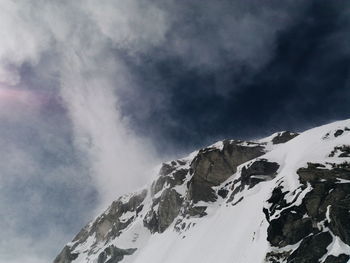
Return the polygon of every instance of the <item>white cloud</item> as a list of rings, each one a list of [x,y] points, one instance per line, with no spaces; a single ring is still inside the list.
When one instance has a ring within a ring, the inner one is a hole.
[[[119,112],[116,90],[134,85],[128,70],[114,53],[112,48],[122,48],[131,54],[135,52],[144,51],[162,41],[166,28],[162,13],[157,7],[133,1],[127,3],[123,1],[22,1],[0,0],[0,32],[2,40],[0,44],[0,93],[4,95],[0,100],[0,119],[5,130],[2,135],[0,154],[2,155],[0,181],[7,191],[2,193],[8,196],[0,201],[0,206],[12,216],[18,218],[14,224],[7,221],[0,222],[0,227],[8,229],[6,243],[0,243],[1,259],[12,263],[21,262],[48,262],[55,245],[58,253],[62,240],[67,238],[67,233],[60,233],[63,229],[52,225],[52,232],[39,237],[35,234],[24,235],[20,230],[23,224],[34,229],[24,229],[29,233],[38,231],[41,226],[22,221],[22,216],[28,209],[32,209],[28,220],[50,220],[54,210],[46,215],[43,210],[49,209],[52,199],[44,197],[52,184],[61,187],[67,186],[62,192],[82,189],[88,184],[86,176],[77,174],[81,165],[88,167],[93,185],[98,190],[100,202],[105,205],[121,194],[132,190],[148,181],[147,172],[155,163],[153,150],[147,140],[137,137],[128,126],[128,121]],[[52,93],[61,95],[67,112],[61,113],[70,118],[65,125],[72,125],[75,152],[80,154],[76,160],[83,163],[54,167],[47,167],[52,158],[63,158],[73,154],[64,141],[60,143],[58,138],[66,136],[61,127],[49,127],[54,124],[43,119],[43,111],[49,110],[51,106],[29,99],[37,98],[39,86],[34,87],[21,77],[21,67],[26,64],[30,66],[40,87],[50,90],[57,85],[60,89]],[[19,200],[18,194],[11,191],[24,186],[23,194],[34,194],[29,198]],[[69,211],[80,211],[83,204],[68,205]],[[25,140],[20,136],[27,136],[26,130],[38,140]],[[21,248],[21,255],[12,249],[14,247]],[[5,94],[16,95],[11,99]],[[16,128],[25,130],[12,132]],[[61,214],[65,219],[68,214]],[[42,191],[35,194],[31,191]],[[56,205],[59,200],[53,199]],[[62,207],[57,208],[65,213]],[[17,140],[22,141],[19,146]]]
[[[97,184],[101,193],[111,199],[110,194],[114,197],[122,192],[131,190],[133,185],[140,180],[140,175],[150,163],[152,158],[148,158],[149,145],[135,136],[127,126],[127,120],[123,120],[118,110],[118,101],[116,97],[115,90],[133,85],[127,69],[123,66],[121,61],[111,52],[111,45],[124,48],[126,52],[131,53],[146,49],[160,43],[164,37],[166,26],[164,15],[160,9],[155,6],[145,2],[133,1],[112,1],[108,0],[100,1],[76,1],[72,3],[68,1],[57,2],[51,1],[9,1],[3,0],[0,4],[1,15],[0,22],[4,41],[0,45],[0,81],[5,82],[7,86],[19,84],[20,80],[16,70],[11,74],[7,69],[8,65],[19,66],[25,62],[37,67],[36,71],[43,75],[58,74],[61,81],[61,94],[67,106],[76,135],[77,146],[86,151],[89,157]],[[57,65],[54,72],[47,72],[53,68],[41,67],[39,61],[47,53],[51,54],[50,63]]]

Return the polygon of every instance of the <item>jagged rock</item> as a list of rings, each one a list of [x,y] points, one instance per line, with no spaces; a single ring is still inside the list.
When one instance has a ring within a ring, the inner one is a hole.
[[[164,231],[173,221],[177,216],[178,215],[181,208],[182,202],[183,201],[180,195],[175,190],[171,189],[171,190],[163,192],[160,199],[159,207],[158,212],[159,210],[159,226],[158,230],[160,233]]]
[[[78,257],[78,253],[73,253],[71,252],[71,248],[69,246],[65,246],[59,255],[55,258],[54,263],[70,263]]]
[[[280,186],[277,186],[272,192],[271,197],[266,201],[271,204],[270,211],[270,213],[268,212],[264,212],[266,216],[268,221],[269,221],[269,214],[274,214],[276,211],[277,210],[281,210],[282,208],[287,206],[287,203],[285,199],[284,198],[288,191],[284,192],[281,190],[284,189]]]
[[[189,183],[189,191],[190,199],[196,202],[201,201],[215,201],[217,198],[216,194],[212,187],[218,185],[227,180],[229,176],[235,173],[238,165],[264,154],[264,147],[258,144],[244,145],[239,141],[224,141],[222,149],[212,148],[201,149],[198,154],[191,163],[191,172],[193,175],[191,180]]]
[[[331,135],[331,133],[333,133],[334,138],[338,137],[342,135],[346,132],[349,132],[350,130],[348,127],[344,127],[343,129],[336,129],[334,132],[327,132],[323,138],[324,139],[329,139]]]
[[[350,183],[345,183],[339,184],[337,183],[339,179],[343,179],[348,180],[350,177],[350,165],[344,162],[343,164],[335,165],[333,169],[316,168],[310,163],[307,168],[300,168],[297,173],[298,173],[302,182],[309,183],[313,186],[313,190],[305,196],[304,200],[309,214],[319,221],[326,217],[327,208],[329,210],[330,223],[329,226],[332,231],[341,238],[343,242],[350,245],[350,227],[347,222],[350,217]]]
[[[199,201],[212,202],[216,201],[217,197],[215,192],[212,188],[213,184],[200,177],[192,177],[191,181],[190,181],[188,186],[189,190],[189,199],[193,200],[195,203]]]
[[[327,169],[323,167],[318,164],[314,164],[308,163],[308,167],[306,168],[302,168],[298,169],[297,173],[298,173],[300,181],[304,184],[308,182],[312,183],[324,181],[330,182],[334,182],[333,183],[337,181],[337,179],[341,179],[350,180],[350,165],[346,162],[342,164],[333,164],[333,169]]]
[[[304,197],[301,204],[293,205],[287,202],[284,198],[286,194],[281,187],[274,188],[271,198],[267,201],[272,204],[269,209],[264,209],[264,212],[270,224],[268,228],[268,240],[271,245],[281,248],[301,241],[299,247],[291,255],[286,257],[287,262],[317,262],[325,254],[327,246],[332,242],[332,237],[329,231],[322,231],[326,226],[345,243],[349,245],[350,239],[350,227],[348,223],[350,216],[350,183],[338,183],[339,179],[345,179],[350,177],[348,164],[333,164],[331,169],[327,169],[325,165],[316,163],[308,163],[308,167],[298,169],[297,172],[300,182],[304,185],[301,190],[306,189],[307,184],[313,187]],[[269,220],[275,213],[280,213],[278,217],[272,220]],[[274,262],[272,258],[269,262]],[[330,258],[328,262],[332,262]]]
[[[180,169],[178,170],[170,170],[172,171],[166,174],[162,172],[160,172],[160,175],[158,179],[154,181],[151,188],[152,190],[152,195],[154,195],[164,188],[165,185],[169,185],[170,189],[171,188],[177,185],[181,185],[184,181],[188,172],[188,169]],[[161,171],[164,169],[162,167]]]
[[[274,162],[269,162],[265,159],[258,159],[252,163],[247,167],[243,167],[242,169],[241,176],[242,184],[244,185],[248,185],[250,189],[251,188],[255,186],[257,184],[262,181],[265,181],[273,179],[279,167],[279,164]]]
[[[190,206],[187,211],[187,214],[191,216],[192,217],[202,217],[208,214],[205,212],[207,208],[207,206]]]
[[[292,251],[290,250],[286,251],[278,252],[274,251],[268,252],[266,253],[265,262],[272,263],[277,263],[286,262],[286,261],[290,255]]]
[[[152,209],[148,211],[143,221],[144,226],[148,229],[149,229],[151,233],[154,233],[158,231],[159,227],[159,216],[157,212]]]
[[[124,256],[128,255],[132,255],[137,249],[136,248],[126,249],[121,249],[113,245],[112,245],[108,247],[105,250],[99,254],[98,258],[97,263],[117,263],[123,260]]]
[[[317,234],[307,237],[303,240],[299,246],[288,258],[287,263],[319,263],[319,259],[327,252],[327,247],[332,241],[332,235],[327,232],[322,232]]]
[[[199,218],[203,217],[207,215],[206,210],[207,210],[207,206],[199,206],[195,205],[192,201],[186,200],[183,205],[178,218],[174,227],[179,233],[187,227],[188,229],[191,225],[191,223],[187,224],[184,220],[192,218]]]
[[[127,227],[134,219],[140,209],[141,205],[147,194],[147,190],[143,190],[140,194],[135,194],[129,198],[127,202],[125,202],[120,198],[112,203],[108,210],[99,217],[96,220],[91,226],[87,226],[83,228],[73,240],[77,245],[85,242],[90,235],[95,234],[96,236],[96,242],[104,241],[119,236],[121,231]],[[131,217],[125,221],[121,221],[120,218],[125,212],[134,212],[135,216]]]
[[[252,188],[257,184],[261,182],[270,180],[274,178],[280,165],[274,162],[269,162],[265,159],[258,159],[247,165],[243,167],[241,172],[241,176],[232,183],[231,189],[233,190],[229,199],[228,198],[228,202],[233,202],[234,198],[239,192],[243,191],[245,187]]]
[[[160,233],[164,232],[167,228],[174,220],[178,215],[180,211],[182,204],[183,200],[179,194],[173,189],[167,189],[162,192],[158,202],[154,202],[155,206],[159,206],[154,212],[153,208],[148,212],[144,220],[144,225],[153,233],[157,232]]]
[[[277,219],[271,220],[268,229],[268,235],[267,239],[271,245],[278,247],[282,247],[294,244],[298,242],[303,238],[314,232],[311,218],[304,218],[305,211],[301,208],[297,207],[293,207],[289,209],[283,210],[281,214]]]
[[[222,198],[226,198],[229,192],[227,189],[219,189],[218,191],[218,195],[222,197]]]
[[[287,142],[292,139],[299,135],[298,133],[288,132],[290,131],[283,131],[285,132],[277,133],[279,134],[272,139],[273,144],[279,144]]]
[[[176,162],[174,161],[169,164],[170,163],[163,163],[159,173],[159,175],[167,175],[174,171],[176,168]]]
[[[326,258],[324,262],[325,263],[347,263],[350,258],[350,256],[345,254],[341,254],[338,256],[331,255]]]
[[[266,254],[265,261],[269,263],[276,263],[285,262],[285,261],[290,255],[291,251],[287,251],[279,252],[271,251]]]
[[[337,155],[337,157],[341,157],[342,158],[346,157],[350,157],[350,146],[348,145],[341,145],[343,146],[338,146],[334,148],[334,149],[329,155],[329,157],[333,157]]]
[[[320,183],[322,184],[315,184],[313,190],[306,195],[304,199],[304,202],[306,210],[309,216],[319,221],[323,220],[325,217],[325,212],[327,212],[323,209],[320,209],[320,207],[330,189],[329,185],[325,183]]]
[[[343,134],[344,132],[344,130],[339,129],[334,133],[334,137],[337,137]]]
[[[344,196],[344,198],[340,199],[337,200],[330,208],[330,229],[338,236],[339,236],[342,241],[347,244],[350,245],[350,228],[349,224],[350,212],[350,191],[349,193],[350,187],[348,183],[347,192],[341,192],[339,196]]]

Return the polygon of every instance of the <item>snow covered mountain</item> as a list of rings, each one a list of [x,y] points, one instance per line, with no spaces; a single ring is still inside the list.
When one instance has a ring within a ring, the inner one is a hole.
[[[300,134],[281,132],[261,140],[253,141],[225,140],[195,152],[185,158],[165,163],[161,167],[159,173],[151,185],[142,190],[119,198],[101,215],[82,229],[72,242],[66,245],[53,263],[117,263],[238,263],[279,262],[308,263],[318,262],[331,263],[347,263],[350,258],[350,120],[344,120],[308,130]]]

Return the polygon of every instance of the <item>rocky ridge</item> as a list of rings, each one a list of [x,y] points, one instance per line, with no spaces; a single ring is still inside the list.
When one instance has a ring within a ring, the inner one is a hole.
[[[185,158],[165,163],[161,166],[158,176],[149,187],[118,199],[100,216],[81,230],[69,245],[68,243],[53,263],[90,262],[105,263],[130,262],[213,262],[214,258],[223,263],[230,262],[247,263],[254,262],[311,262],[333,262],[346,263],[350,257],[350,228],[347,223],[350,207],[350,166],[349,162],[350,134],[350,120],[313,129],[301,134],[282,132],[261,140],[252,141],[224,140],[193,153]],[[255,255],[251,255],[252,250],[256,251]]]

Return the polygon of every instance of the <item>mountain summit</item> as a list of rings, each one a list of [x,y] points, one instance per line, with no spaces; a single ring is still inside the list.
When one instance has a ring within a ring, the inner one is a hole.
[[[149,186],[137,192],[123,196],[113,202],[106,211],[82,229],[71,243],[67,244],[53,263],[151,263],[253,263],[264,262],[317,263],[346,263],[350,258],[350,120],[344,120],[308,130],[300,134],[288,132],[276,133],[267,138],[252,141],[224,140],[192,153],[187,157],[162,164],[158,175]]]

